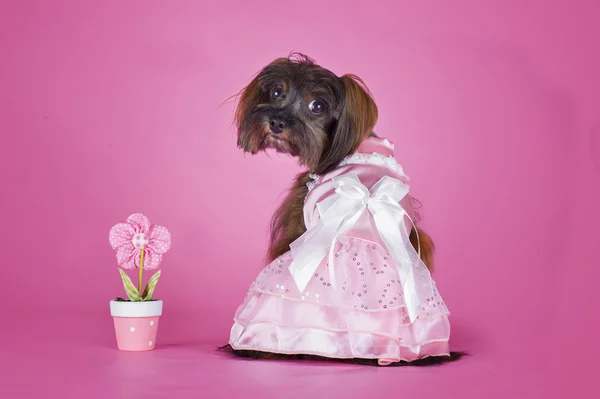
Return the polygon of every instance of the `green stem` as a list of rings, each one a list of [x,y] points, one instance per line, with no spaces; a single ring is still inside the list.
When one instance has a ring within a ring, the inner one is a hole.
[[[140,252],[140,260],[139,271],[138,290],[138,291],[141,297],[142,294],[142,277],[143,273],[144,257],[144,249],[142,248]]]

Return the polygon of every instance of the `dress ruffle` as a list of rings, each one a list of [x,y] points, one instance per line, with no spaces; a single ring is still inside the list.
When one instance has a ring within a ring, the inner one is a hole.
[[[285,354],[310,354],[333,358],[351,358],[378,359],[381,364],[400,361],[410,361],[429,356],[444,356],[449,354],[448,343],[450,332],[449,313],[440,296],[430,298],[422,314],[413,323],[409,321],[402,293],[402,285],[395,270],[395,266],[384,246],[361,238],[342,237],[336,247],[336,288],[328,281],[327,262],[323,261],[303,292],[299,292],[288,269],[291,262],[291,255],[286,253],[263,269],[253,283],[244,300],[237,310],[234,324],[231,330],[230,344],[233,348]]]
[[[367,311],[355,309],[347,309],[320,305],[255,291],[247,296],[238,313],[231,331],[230,345],[235,349],[254,350],[285,354],[310,354],[334,358],[348,358],[383,359],[389,362],[402,361],[410,361],[427,356],[441,356],[448,355],[448,339],[450,327],[446,314],[420,319],[411,324],[402,323],[402,309],[379,311]]]

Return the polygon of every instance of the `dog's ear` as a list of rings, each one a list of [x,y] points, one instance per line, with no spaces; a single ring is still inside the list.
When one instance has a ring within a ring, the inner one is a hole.
[[[371,134],[378,118],[378,109],[368,89],[362,80],[355,75],[347,74],[340,78],[344,88],[344,94],[339,108],[339,115],[334,129],[331,135],[329,145],[320,161],[315,173],[320,174],[325,173],[334,168],[348,155],[354,152],[363,140]]]
[[[260,101],[262,94],[262,90],[259,84],[259,76],[256,76],[238,95],[238,100],[234,115],[234,122],[238,135],[242,132],[245,121],[251,113],[253,109]]]

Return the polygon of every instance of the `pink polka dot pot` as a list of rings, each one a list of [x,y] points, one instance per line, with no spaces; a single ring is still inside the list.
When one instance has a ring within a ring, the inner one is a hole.
[[[162,314],[163,300],[142,301],[124,301],[110,300],[110,306],[111,314],[113,318],[118,349],[124,351],[146,351],[153,350],[156,344],[159,319]]]

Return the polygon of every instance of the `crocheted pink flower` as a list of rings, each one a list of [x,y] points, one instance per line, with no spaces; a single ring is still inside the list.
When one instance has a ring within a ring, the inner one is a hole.
[[[142,214],[136,213],[128,217],[126,223],[119,223],[112,227],[109,234],[109,240],[110,244],[117,252],[117,258],[119,267],[126,269],[140,268],[140,251],[144,248],[144,259],[143,270],[154,269],[158,268],[162,260],[162,255],[169,250],[171,243],[171,237],[170,233],[164,226],[150,225],[149,219]]]

